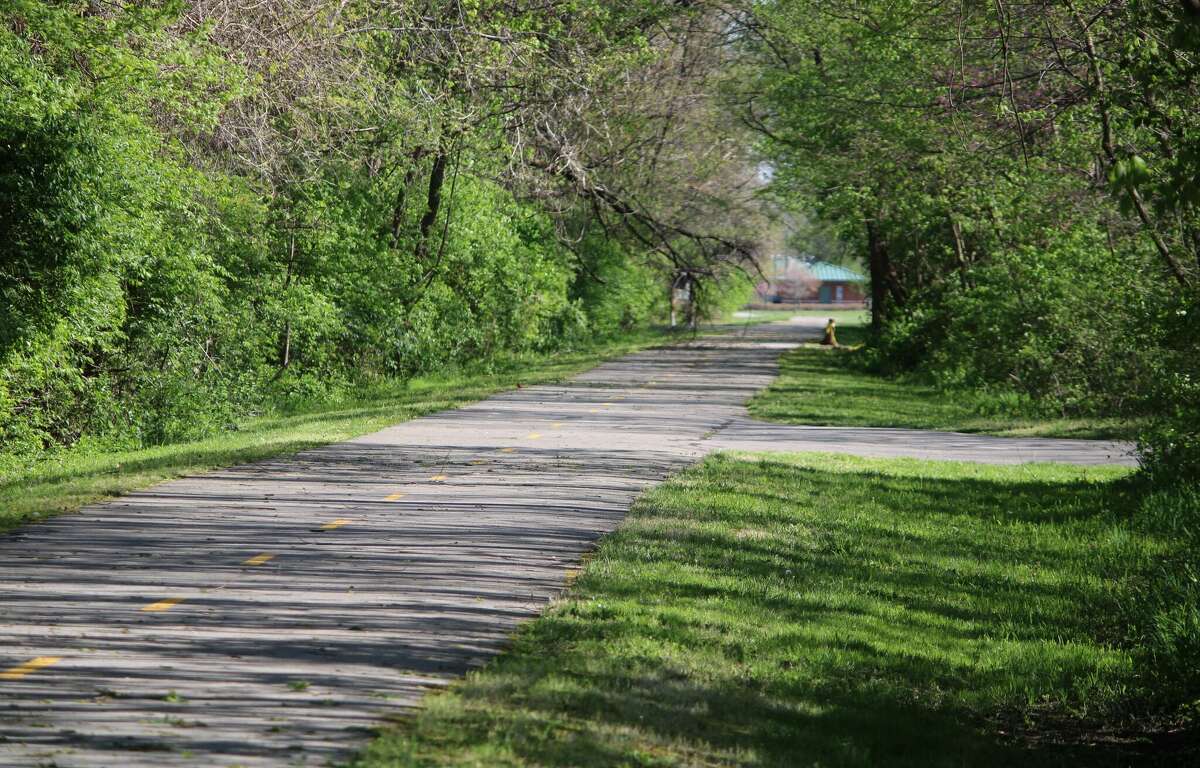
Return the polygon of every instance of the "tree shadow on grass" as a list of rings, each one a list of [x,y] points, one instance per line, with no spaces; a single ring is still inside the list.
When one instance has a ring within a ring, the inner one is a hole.
[[[856,471],[825,472],[786,462],[738,462],[717,458],[645,498],[626,527],[606,541],[569,601],[527,627],[510,653],[374,749],[377,759],[399,744],[439,765],[499,748],[506,764],[594,766],[629,765],[898,766],[1029,765],[1184,765],[1195,753],[1155,751],[1161,743],[1127,723],[1113,725],[1133,677],[1126,652],[1095,639],[1096,615],[1110,598],[1096,574],[1097,543],[1110,522],[1101,511],[1112,489],[1098,483],[1037,481],[989,476],[938,477]],[[720,499],[744,489],[747,502],[732,509]],[[759,536],[742,536],[753,525]]]

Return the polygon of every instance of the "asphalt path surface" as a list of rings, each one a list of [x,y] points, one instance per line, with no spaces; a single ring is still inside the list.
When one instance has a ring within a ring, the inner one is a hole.
[[[768,425],[748,420],[742,403],[776,376],[778,355],[818,331],[811,320],[761,326],[623,357],[558,385],[530,387],[300,454],[175,480],[0,536],[0,766],[320,766],[345,759],[366,743],[373,728],[502,650],[513,630],[561,592],[568,574],[599,537],[617,526],[637,494],[713,450],[831,451],[999,462],[1131,463],[1127,445],[1094,441],[1013,439],[906,430],[818,428]]]

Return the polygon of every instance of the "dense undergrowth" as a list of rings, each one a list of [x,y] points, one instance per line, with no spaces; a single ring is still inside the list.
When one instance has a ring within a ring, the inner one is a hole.
[[[587,272],[554,239],[548,217],[485,180],[461,179],[455,196],[461,223],[450,231],[433,267],[412,263],[413,240],[398,248],[368,221],[382,216],[390,191],[342,169],[327,171],[345,178],[307,188],[288,204],[289,223],[277,221],[282,203],[238,178],[189,168],[165,149],[150,127],[123,115],[114,101],[90,106],[98,115],[85,126],[65,125],[37,101],[24,113],[0,115],[0,129],[22,133],[0,179],[6,195],[27,205],[5,214],[0,279],[8,292],[0,337],[0,453],[27,455],[89,437],[125,447],[163,444],[213,435],[251,414],[337,400],[389,378],[403,378],[506,355],[571,349],[591,340],[615,337],[645,325],[658,312],[656,276],[616,245],[593,239],[580,246]]]
[[[941,388],[975,389],[1061,419],[1123,418],[1141,422],[1142,461],[1164,481],[1200,481],[1200,113],[1196,63],[1200,48],[1200,12],[1194,3],[1169,0],[1079,0],[1055,5],[931,5],[910,0],[864,0],[844,13],[828,14],[819,0],[774,0],[755,4],[765,33],[745,91],[774,169],[772,192],[805,208],[863,259],[869,271],[876,330],[869,354],[876,370],[917,373]]]
[[[666,315],[670,285],[688,287],[694,315],[721,305],[729,291],[746,289],[732,265],[750,252],[720,220],[664,223],[705,211],[710,199],[733,211],[720,183],[660,189],[655,202],[673,200],[618,231],[609,218],[630,216],[629,204],[615,198],[652,179],[606,177],[581,134],[654,135],[657,172],[684,158],[693,181],[720,169],[693,156],[690,142],[706,141],[693,120],[685,138],[676,134],[684,109],[698,109],[708,97],[683,88],[666,113],[667,91],[689,76],[655,64],[672,56],[674,41],[654,36],[674,24],[679,8],[598,3],[493,7],[453,3],[129,2],[13,0],[0,9],[0,375],[0,455],[17,462],[84,441],[127,450],[215,436],[246,417],[344,400],[412,377],[522,355],[576,350],[629,334]],[[621,108],[578,127],[580,82],[585,94],[622,89]],[[648,117],[632,73],[656,93],[655,114]],[[563,174],[556,142],[569,141],[574,176]],[[731,245],[716,252],[710,238]]]

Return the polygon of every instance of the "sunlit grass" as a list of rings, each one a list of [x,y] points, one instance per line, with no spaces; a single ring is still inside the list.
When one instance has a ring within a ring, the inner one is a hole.
[[[855,364],[855,347],[864,343],[868,318],[862,315],[838,320],[837,339],[846,349],[830,349],[811,344],[782,356],[780,375],[772,385],[749,402],[748,407],[754,417],[772,422],[821,426],[871,426],[927,429],[999,435],[1080,438],[1134,438],[1138,424],[1117,418],[1071,418],[1032,413],[1031,405],[981,393],[962,390],[943,390],[910,378],[890,378],[868,373]]]
[[[1038,465],[1014,467],[807,455],[747,457],[716,456],[642,497],[623,526],[602,542],[565,599],[520,632],[509,651],[447,692],[428,696],[426,707],[375,741],[359,766],[880,766],[1123,765],[1143,747],[1092,738],[1108,723],[1118,719],[1137,681],[1131,652],[1107,640],[1104,628],[1114,615],[1112,573],[1131,578],[1163,548],[1159,541],[1131,536],[1107,505],[1123,469]]]
[[[723,321],[733,324],[771,322],[790,319],[796,317],[827,319],[834,318],[837,324],[862,325],[869,322],[869,313],[862,310],[780,310],[776,309],[762,310],[738,310]]]

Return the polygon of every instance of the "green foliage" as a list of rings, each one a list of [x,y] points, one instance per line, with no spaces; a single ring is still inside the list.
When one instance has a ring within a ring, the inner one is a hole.
[[[762,147],[778,168],[772,190],[783,203],[814,211],[871,265],[880,327],[872,343],[875,364],[887,373],[918,371],[941,385],[1011,393],[1043,413],[1071,417],[1155,418],[1158,424],[1142,437],[1146,465],[1161,476],[1196,478],[1200,463],[1200,404],[1194,383],[1200,335],[1180,321],[1200,312],[1200,213],[1197,207],[1199,114],[1193,61],[1200,50],[1200,22],[1181,3],[1135,2],[1111,4],[1083,1],[1016,11],[1001,4],[931,6],[914,2],[866,2],[835,16],[808,0],[775,0],[758,4],[759,33],[748,48],[759,65],[751,70],[756,99],[765,99]]]
[[[1200,335],[1200,301],[1192,302],[1181,299],[1174,302],[1155,306],[1156,313],[1148,327],[1155,329],[1156,337],[1153,382],[1146,396],[1154,417],[1151,428],[1141,435],[1141,450],[1147,470],[1160,484],[1184,488],[1189,484],[1200,485],[1200,356],[1195,348]]]
[[[439,209],[425,230],[416,223],[430,214],[423,186],[433,163],[427,146],[404,146],[404,129],[416,106],[391,103],[394,138],[358,145],[336,134],[378,104],[306,97],[276,113],[265,139],[276,143],[248,166],[211,148],[225,110],[261,104],[289,61],[281,58],[263,70],[261,60],[230,55],[209,26],[180,25],[181,2],[116,3],[95,14],[74,3],[20,1],[0,13],[0,196],[9,202],[0,212],[0,453],[26,457],[83,440],[133,448],[197,439],[224,431],[250,414],[301,409],[338,401],[387,377],[406,377],[515,354],[552,351],[631,331],[653,319],[666,280],[644,256],[595,230],[571,251],[560,242],[552,215],[495,181],[489,154],[500,134],[490,122],[455,146]],[[342,81],[386,101],[424,94],[428,83],[370,78],[387,71],[393,51],[359,38],[351,50],[369,62]],[[641,39],[637,26],[612,33],[622,47]],[[575,21],[612,16],[598,4]],[[563,21],[527,14],[533,26]]]
[[[573,310],[563,314],[561,324],[555,333],[569,338],[595,333],[605,336],[613,336],[637,327],[662,314],[667,292],[665,284],[646,263],[630,259],[621,244],[593,235],[582,243],[575,254],[579,267],[569,291]]]
[[[1156,350],[1148,333],[1148,307],[1155,301],[1151,284],[1139,279],[1133,266],[1113,258],[1105,251],[1102,233],[1077,229],[1049,239],[1044,247],[1026,246],[996,254],[988,263],[971,269],[969,287],[954,281],[917,294],[881,339],[881,357],[898,367],[925,366],[942,386],[1004,387],[1041,402],[1046,409],[1066,415],[1139,413],[1146,405],[1133,399],[1150,386]]]
[[[1129,561],[1108,560],[1106,575],[1116,587],[1114,601],[1121,613],[1112,617],[1112,630],[1126,647],[1134,648],[1143,671],[1143,687],[1151,692],[1156,702],[1167,709],[1178,708],[1184,717],[1200,718],[1200,644],[1200,562],[1195,554],[1200,551],[1200,531],[1195,522],[1196,509],[1200,509],[1200,493],[1195,485],[1172,483],[1148,484],[1144,482],[1129,488],[1120,509],[1128,515],[1128,526],[1134,536],[1154,539],[1164,544]]]

